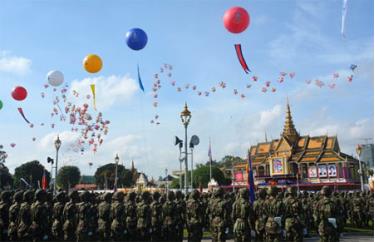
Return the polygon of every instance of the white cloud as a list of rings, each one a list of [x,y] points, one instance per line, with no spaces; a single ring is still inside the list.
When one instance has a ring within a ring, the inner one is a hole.
[[[92,96],[90,86],[91,84],[95,84],[96,98],[97,108],[102,110],[111,106],[118,101],[127,101],[131,99],[131,98],[138,89],[136,82],[127,75],[121,76],[112,75],[107,77],[103,76],[92,78],[86,78],[80,81],[76,80],[72,82],[71,88],[71,92],[74,90],[78,92],[80,95],[85,96],[89,94]]]
[[[31,71],[31,65],[32,61],[30,59],[23,57],[11,55],[9,52],[3,51],[4,52],[0,52],[0,72],[2,72],[20,75],[24,75]]]
[[[282,112],[282,108],[280,104],[278,104],[273,107],[273,108],[269,110],[265,110],[260,112],[260,121],[259,125],[263,128],[265,128],[269,126],[274,120],[279,118]]]
[[[364,138],[368,138],[365,136],[372,135],[372,133],[369,133],[372,124],[370,123],[369,119],[362,119],[355,122],[354,125],[349,128],[349,132],[350,136],[354,139]]]
[[[68,131],[64,131],[60,133],[54,132],[49,133],[40,139],[38,143],[39,148],[44,149],[51,147],[54,147],[54,143],[58,135],[62,143],[61,149],[67,149],[76,142],[79,137],[79,133]]]

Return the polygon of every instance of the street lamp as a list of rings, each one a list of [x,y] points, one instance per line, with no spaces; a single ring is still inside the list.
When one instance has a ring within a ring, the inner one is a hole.
[[[175,146],[178,145],[179,149],[179,156],[180,172],[180,184],[179,188],[181,192],[182,188],[182,162],[184,159],[185,158],[181,158],[181,152],[182,154],[181,150],[183,146],[183,141],[176,136],[175,137]]]
[[[118,154],[116,154],[115,161],[116,166],[115,167],[115,175],[114,188],[115,193],[117,190],[118,172],[118,168],[119,158]]]
[[[56,153],[56,157],[55,172],[54,188],[54,192],[56,195],[56,188],[57,178],[58,162],[58,152],[61,146],[61,139],[60,141],[59,136],[57,136],[57,140],[56,138],[54,145],[55,143]]]
[[[363,179],[362,170],[362,166],[360,158],[360,156],[362,152],[362,146],[358,144],[356,148],[356,152],[358,157],[359,165],[359,170],[358,172],[360,176],[361,190],[362,191],[364,190]]]
[[[185,185],[184,183],[185,190],[185,194],[187,194],[188,184],[187,185],[188,167],[188,155],[187,148],[188,150],[187,137],[187,128],[189,124],[190,120],[192,116],[190,111],[188,109],[187,103],[185,102],[184,110],[182,111],[180,115],[183,126],[184,124],[185,132],[185,171]]]

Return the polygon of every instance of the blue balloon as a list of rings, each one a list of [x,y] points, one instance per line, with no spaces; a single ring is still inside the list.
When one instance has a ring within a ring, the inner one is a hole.
[[[143,49],[146,45],[148,40],[147,35],[142,29],[138,28],[132,28],[134,29],[130,29],[126,34],[126,42],[129,48],[133,49],[134,50],[139,50]]]

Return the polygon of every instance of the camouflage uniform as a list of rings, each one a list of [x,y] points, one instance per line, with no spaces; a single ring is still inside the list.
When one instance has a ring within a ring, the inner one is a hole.
[[[304,219],[305,231],[307,237],[312,228],[312,222],[313,220],[311,204],[309,194],[305,191],[302,196],[301,201],[304,217]]]
[[[18,222],[19,220],[19,222],[17,234],[18,239],[22,241],[31,241],[32,239],[31,229],[30,227],[32,222],[31,213],[31,206],[33,199],[34,193],[30,190],[23,192],[23,202],[20,207],[19,216]]]
[[[176,226],[176,222],[177,212],[176,205],[174,201],[175,196],[173,192],[169,191],[167,196],[167,200],[164,204],[162,208],[163,228],[163,237],[164,241],[176,241],[177,239]]]
[[[285,224],[286,240],[296,242],[303,241],[303,229],[304,227],[302,222],[303,220],[303,211],[302,206],[300,202],[296,197],[297,195],[295,187],[290,187],[286,190],[289,196],[285,200]]]
[[[111,216],[112,220],[111,229],[111,236],[114,242],[115,241],[122,241],[124,237],[125,227],[125,223],[124,225],[125,219],[124,217],[125,213],[125,208],[123,203],[124,195],[122,192],[115,192],[112,197],[113,203],[112,201],[111,210]]]
[[[224,192],[222,188],[219,188],[219,189],[215,191],[214,196],[209,203],[208,207],[209,221],[211,222],[210,227],[212,239],[213,242],[221,241],[225,241],[226,240],[226,236],[225,231],[227,218],[228,216],[226,208],[226,203],[224,199],[223,198],[223,194]]]
[[[251,241],[251,231],[250,224],[251,224],[250,220],[252,216],[252,209],[249,201],[248,190],[244,188],[240,190],[240,192],[239,196],[234,203],[232,209],[232,220],[234,223],[233,227],[234,239],[235,242],[244,242]]]
[[[90,217],[90,209],[89,198],[90,194],[86,191],[80,194],[80,198],[81,202],[77,204],[78,220],[78,224],[76,232],[77,241],[89,241],[89,223],[90,219],[94,219]]]
[[[126,225],[126,229],[125,231],[126,235],[125,239],[129,241],[136,240],[137,236],[137,208],[135,200],[136,199],[136,195],[133,191],[127,195],[127,200],[125,204],[125,215]]]
[[[103,196],[103,200],[99,205],[98,209],[99,215],[98,226],[98,230],[99,240],[102,241],[106,241],[110,239],[111,219],[110,215],[111,207],[111,202],[112,194],[110,193],[105,193]]]
[[[322,197],[318,203],[317,209],[318,219],[318,230],[320,237],[320,242],[334,242],[339,241],[337,226],[337,217],[338,213],[335,202],[331,197],[330,199],[331,192],[329,187],[324,186],[321,191]]]
[[[64,223],[63,226],[64,240],[69,241],[76,241],[76,237],[77,221],[78,217],[77,216],[78,211],[77,204],[75,203],[79,202],[79,195],[77,191],[74,191],[70,193],[69,198],[70,196],[70,201],[65,204],[63,212]]]
[[[142,198],[141,202],[137,204],[137,229],[139,237],[138,240],[141,241],[148,241],[150,240],[151,232],[151,212],[149,204],[150,200],[150,193],[148,192],[143,192],[142,194]]]
[[[51,229],[51,233],[54,240],[62,240],[64,236],[63,237],[63,232],[62,228],[64,223],[63,222],[63,216],[65,200],[65,195],[63,192],[59,192],[55,197],[56,201],[54,205],[53,206],[52,214],[53,220]]]
[[[7,191],[3,191],[1,194],[0,211],[0,241],[4,241],[8,240],[8,236],[9,218],[9,211],[11,200],[11,193]]]
[[[153,201],[150,206],[151,212],[151,241],[162,241],[162,205],[159,201],[160,197],[160,193],[158,192],[154,192],[153,195]]]
[[[365,203],[359,192],[356,192],[354,197],[352,201],[353,205],[352,218],[353,216],[353,222],[356,226],[357,227],[362,227],[363,223],[364,216],[363,215],[363,208],[365,207]]]
[[[19,191],[15,193],[13,197],[13,204],[10,206],[9,211],[9,220],[8,235],[8,239],[11,241],[17,241],[17,229],[19,222],[19,216],[20,206],[22,202],[22,198],[23,194],[21,191]]]
[[[35,201],[31,206],[31,215],[32,221],[31,228],[33,241],[43,241],[48,240],[49,223],[47,211],[45,206],[45,202],[47,198],[47,195],[45,191],[41,190],[37,190],[35,194]]]
[[[200,201],[199,200],[200,195],[198,191],[194,190],[190,195],[190,197],[187,202],[186,207],[186,218],[188,234],[188,241],[191,242],[200,242],[202,238],[203,234],[202,232],[203,220],[204,212],[203,207]]]
[[[92,241],[97,241],[98,237],[97,231],[98,229],[98,216],[97,199],[97,195],[93,193],[90,193],[89,198],[89,218],[90,218],[88,222],[88,232],[89,240]]]
[[[254,202],[253,206],[255,223],[255,227],[256,237],[258,241],[263,241],[265,237],[265,227],[267,219],[266,210],[266,192],[264,189],[260,189],[258,193],[258,199]]]
[[[265,205],[265,209],[267,217],[267,221],[265,227],[265,240],[268,242],[277,242],[281,240],[281,234],[282,220],[283,210],[282,203],[276,198],[277,196],[277,187],[271,187],[269,191],[269,196],[270,196],[267,201],[266,199]]]
[[[372,225],[373,225],[374,221],[374,194],[373,192],[369,192],[367,196],[367,201],[366,205],[367,209],[366,208],[367,214],[366,224],[369,225],[370,220]]]
[[[176,194],[176,200],[177,218],[176,222],[177,230],[177,241],[183,241],[183,232],[184,226],[186,219],[185,220],[186,212],[186,204],[184,200],[183,195],[181,191],[177,191]]]

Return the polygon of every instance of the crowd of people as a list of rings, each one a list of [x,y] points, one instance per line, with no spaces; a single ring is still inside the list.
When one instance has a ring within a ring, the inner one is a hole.
[[[237,241],[251,241],[251,231],[256,234],[256,241],[303,241],[304,237],[318,233],[322,241],[338,241],[346,223],[351,223],[358,227],[373,226],[373,192],[332,192],[330,188],[325,186],[319,193],[298,193],[293,186],[284,191],[279,191],[277,187],[257,190],[255,202],[250,203],[248,189],[242,189],[235,192],[225,192],[220,188],[210,193],[201,193],[195,190],[185,196],[181,191],[163,193],[136,192],[93,193],[86,191],[73,191],[68,194],[60,190],[54,197],[52,193],[41,190],[34,190],[5,191],[1,192],[0,211],[0,241],[183,241],[186,228],[188,241],[202,241],[203,231],[210,231],[212,241],[224,241],[230,237]]]

